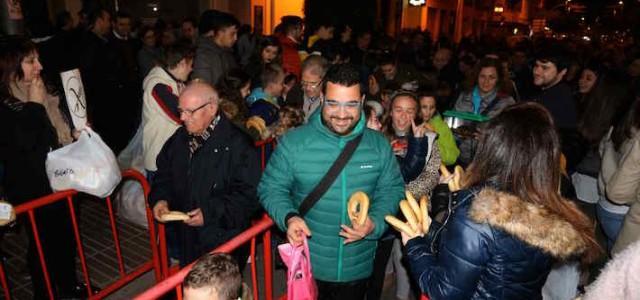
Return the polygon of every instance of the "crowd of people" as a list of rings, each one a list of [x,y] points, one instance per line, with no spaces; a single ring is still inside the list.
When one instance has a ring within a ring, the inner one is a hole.
[[[457,44],[443,36],[434,42],[429,32],[407,29],[394,38],[353,24],[307,23],[298,16],[284,16],[272,35],[260,36],[229,13],[208,9],[198,18],[186,18],[178,24],[159,20],[151,27],[129,14],[98,8],[83,12],[77,26],[67,11],[59,14],[52,34],[32,40],[35,36],[0,36],[0,165],[3,193],[13,206],[52,193],[45,171],[46,154],[77,139],[58,73],[79,68],[86,96],[89,123],[116,155],[131,143],[136,131],[140,132],[145,174],[152,186],[148,201],[158,222],[170,211],[186,212],[186,221],[167,223],[169,254],[184,267],[249,227],[253,219],[265,210],[293,245],[307,240],[320,299],[379,299],[386,281],[395,279],[397,299],[411,299],[423,293],[434,299],[572,299],[586,290],[586,298],[602,295],[607,276],[627,269],[605,268],[600,279],[590,287],[608,259],[637,259],[640,230],[640,43],[604,43],[534,37],[514,43],[494,36],[463,39]],[[56,298],[77,297],[86,290],[74,276],[75,249],[67,208],[54,205],[38,212],[38,226]],[[198,300],[196,290],[214,281],[219,299],[237,298],[241,292],[239,273],[247,262],[248,251],[244,246],[227,257],[205,256],[185,282],[185,296]],[[432,225],[425,237],[403,235],[388,227],[383,218],[398,213],[398,204],[407,190],[417,198],[429,196]],[[371,202],[366,222],[358,225],[347,217],[347,200],[356,191],[366,192]],[[27,254],[35,299],[47,297],[33,237]],[[440,170],[458,165],[465,167],[461,191],[450,190]],[[255,142],[277,140],[263,174]]]

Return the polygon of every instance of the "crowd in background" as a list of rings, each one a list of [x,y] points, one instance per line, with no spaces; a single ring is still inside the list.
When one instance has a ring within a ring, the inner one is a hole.
[[[270,36],[260,35],[228,13],[208,10],[198,18],[188,17],[178,22],[158,20],[153,24],[142,24],[136,17],[126,13],[97,9],[81,12],[80,22],[76,25],[67,11],[58,14],[51,34],[31,41],[17,37],[2,37],[0,92],[7,110],[34,110],[31,119],[50,123],[50,130],[36,133],[22,131],[17,135],[35,139],[23,142],[25,147],[40,147],[35,157],[26,157],[19,151],[8,151],[10,122],[19,122],[8,114],[0,119],[2,137],[3,190],[14,205],[50,193],[46,177],[35,183],[32,174],[42,174],[47,150],[73,142],[74,134],[61,89],[59,72],[80,68],[87,101],[87,113],[91,126],[117,155],[129,144],[137,130],[141,129],[145,171],[151,180],[157,168],[156,159],[166,140],[182,125],[184,112],[177,106],[180,93],[189,81],[202,81],[214,86],[221,100],[220,109],[230,121],[256,141],[279,138],[289,130],[307,123],[323,104],[332,105],[332,100],[323,97],[323,77],[333,65],[350,64],[359,70],[366,126],[383,134],[399,160],[405,185],[417,197],[436,193],[440,165],[469,165],[473,160],[482,128],[452,128],[445,121],[444,111],[453,110],[493,118],[510,105],[532,101],[541,103],[551,114],[566,163],[562,187],[563,196],[575,202],[596,226],[598,240],[609,258],[640,239],[640,46],[639,42],[609,43],[569,39],[559,40],[539,36],[517,41],[490,36],[464,38],[458,44],[443,36],[434,41],[428,31],[406,30],[394,37],[355,24],[322,22],[309,29],[298,16],[285,16]],[[378,242],[387,252],[376,265],[383,277],[377,279],[380,288],[386,269],[402,277],[401,245],[395,235],[389,232]],[[587,266],[577,264],[559,272],[576,278],[573,291],[590,283],[599,272],[605,259]],[[62,293],[72,293],[77,283],[72,275],[60,273],[56,277]],[[59,264],[73,260],[66,253],[74,253],[72,241],[59,244]],[[49,234],[57,240],[66,225],[58,223],[50,226]],[[409,298],[411,287],[408,283],[396,294],[400,298]],[[371,289],[369,298],[379,297],[379,290]],[[42,287],[40,276],[33,275],[35,285]],[[30,102],[44,104],[45,111],[33,106]],[[30,248],[30,260],[35,261],[35,250]],[[40,272],[34,263],[32,274]]]

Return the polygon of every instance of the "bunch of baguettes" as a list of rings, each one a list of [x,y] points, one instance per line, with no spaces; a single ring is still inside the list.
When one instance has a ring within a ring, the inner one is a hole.
[[[399,202],[400,209],[406,220],[405,222],[391,215],[386,215],[385,220],[397,230],[406,234],[410,237],[422,236],[428,232],[432,221],[428,214],[428,208],[429,200],[426,195],[421,198],[419,203],[408,190],[405,193],[406,199]],[[445,166],[441,165],[440,169],[442,176],[447,182],[450,191],[455,192],[461,190],[461,179],[464,171],[461,166],[456,166],[452,175]]]
[[[397,230],[405,233],[411,237],[421,236],[428,232],[431,223],[431,219],[428,214],[428,200],[427,196],[423,196],[418,203],[410,192],[406,190],[405,194],[407,199],[399,201],[400,209],[407,222],[403,222],[394,216],[390,215],[385,216],[385,220]]]

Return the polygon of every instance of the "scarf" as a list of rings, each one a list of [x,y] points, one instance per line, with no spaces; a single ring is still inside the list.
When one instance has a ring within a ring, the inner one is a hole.
[[[480,94],[478,86],[476,85],[472,92],[471,98],[472,98],[473,109],[473,113],[476,114],[480,114],[484,112],[479,109],[481,109],[482,103],[483,101],[490,100],[490,101],[487,106],[488,107],[490,106],[492,102],[498,100],[496,99],[497,95],[497,91],[495,89],[490,93],[482,97]]]
[[[189,141],[189,146],[191,157],[199,149],[203,146],[206,141],[213,135],[213,132],[220,119],[220,116],[217,116],[206,129],[202,133],[198,134],[191,134]]]
[[[482,103],[482,99],[479,93],[479,89],[477,86],[473,88],[472,96],[473,110],[474,114],[479,114],[481,103]]]
[[[63,146],[67,145],[73,142],[73,138],[71,134],[71,129],[66,117],[63,114],[59,107],[60,98],[47,93],[43,105],[48,117],[55,130],[57,135],[58,143]],[[10,86],[11,94],[18,100],[23,103],[29,102],[27,92],[29,87],[23,83],[11,83]]]

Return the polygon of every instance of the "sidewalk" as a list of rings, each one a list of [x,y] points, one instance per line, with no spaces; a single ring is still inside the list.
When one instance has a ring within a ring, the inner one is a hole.
[[[117,258],[111,233],[106,202],[102,200],[90,198],[80,200],[80,229],[91,281],[94,286],[101,288],[116,280],[119,276]],[[8,277],[13,299],[32,299],[31,283],[26,264],[27,238],[25,230],[21,228],[14,229],[5,234],[0,247],[7,255],[7,259],[4,264]],[[117,226],[126,270],[130,270],[140,265],[151,257],[151,251],[148,244],[148,233],[146,229],[126,221],[117,219]],[[147,289],[155,284],[155,279],[152,272],[148,272],[110,296],[106,299],[130,299]],[[274,299],[286,293],[286,270],[274,270],[273,282]],[[258,274],[263,274],[262,245],[258,244]],[[248,264],[243,273],[243,280],[251,287],[251,279],[250,264]],[[383,292],[382,299],[394,299],[393,295],[395,288],[391,286]],[[259,275],[260,299],[264,299],[264,277]],[[82,278],[81,268],[78,258],[76,268],[78,279]],[[5,298],[0,292],[0,300]],[[279,254],[274,250],[274,256]]]
[[[80,209],[79,208],[80,229],[90,277],[93,285],[101,288],[116,280],[119,274],[116,252],[110,226],[106,201],[92,198],[78,198]],[[26,263],[27,241],[25,228],[18,227],[6,233],[0,247],[6,253],[7,258],[4,264],[11,290],[13,299],[32,299],[31,284]],[[116,220],[123,258],[126,270],[130,270],[138,266],[151,257],[151,251],[149,245],[148,234],[146,229],[122,220]],[[80,263],[78,258],[76,266],[78,278],[82,278]],[[4,299],[1,294],[0,299]]]

